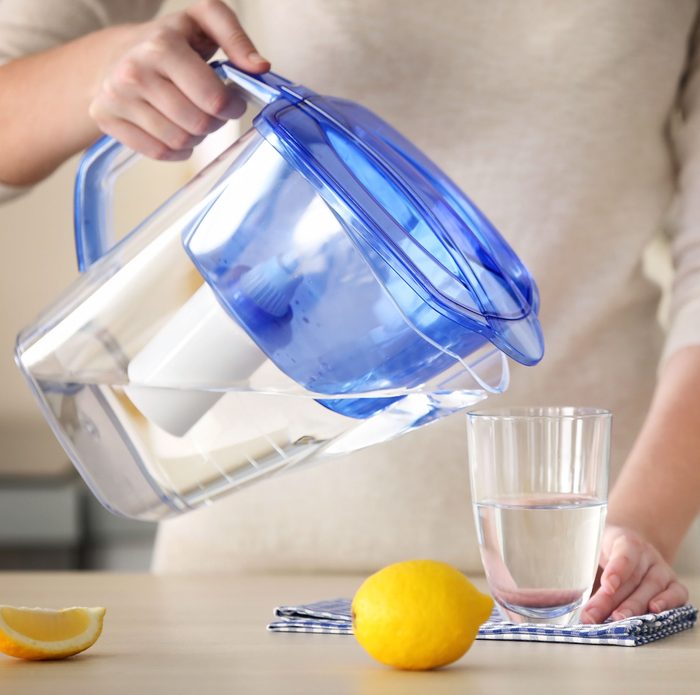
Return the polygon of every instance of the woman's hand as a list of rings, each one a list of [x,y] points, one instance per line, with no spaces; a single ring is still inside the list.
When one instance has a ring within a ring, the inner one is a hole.
[[[103,132],[115,137],[130,148],[156,159],[169,160],[186,159],[203,137],[222,126],[227,119],[239,117],[245,111],[245,103],[239,95],[227,88],[206,62],[220,46],[235,65],[248,72],[259,73],[269,69],[269,63],[259,55],[231,9],[221,0],[203,0],[185,11],[165,16],[144,24],[131,26],[103,77],[89,108],[89,114]]]
[[[636,532],[622,527],[610,525],[606,527],[603,536],[600,564],[601,570],[599,587],[582,611],[581,623],[601,623],[610,616],[617,620],[651,612],[658,612],[685,604],[688,599],[688,589],[679,582],[672,568],[655,547]]]

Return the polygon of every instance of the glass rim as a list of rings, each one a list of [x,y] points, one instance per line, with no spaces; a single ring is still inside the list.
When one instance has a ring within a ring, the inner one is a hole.
[[[467,418],[501,420],[564,420],[607,419],[612,417],[612,412],[608,409],[584,406],[495,406],[471,410],[466,413]]]

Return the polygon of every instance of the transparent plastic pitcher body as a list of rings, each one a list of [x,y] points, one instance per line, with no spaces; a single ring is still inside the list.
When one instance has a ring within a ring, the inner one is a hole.
[[[301,462],[344,454],[387,440],[467,407],[508,386],[507,356],[531,365],[543,356],[535,284],[511,249],[467,198],[430,161],[388,125],[355,103],[320,96],[271,73],[253,78],[222,63],[215,68],[261,106],[254,127],[120,242],[113,246],[109,218],[113,180],[135,156],[110,139],[101,140],[85,155],[76,184],[76,242],[82,275],[63,297],[18,338],[17,359],[54,431],[93,492],[108,509],[129,517],[156,520],[205,504],[224,493]]]

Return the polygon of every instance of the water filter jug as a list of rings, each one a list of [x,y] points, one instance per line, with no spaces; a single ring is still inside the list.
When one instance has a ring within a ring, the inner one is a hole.
[[[75,221],[78,260],[82,275],[64,295],[18,338],[16,358],[55,433],[91,489],[108,509],[129,517],[156,520],[206,504],[220,495],[305,461],[341,455],[385,441],[465,408],[508,387],[508,357],[528,366],[538,363],[543,353],[536,284],[510,247],[470,200],[428,158],[389,125],[357,103],[316,94],[273,73],[251,76],[220,62],[213,69],[260,108],[252,128],[123,239],[114,244],[110,214],[115,179],[137,156],[107,137],[97,142],[83,157],[76,181]]]

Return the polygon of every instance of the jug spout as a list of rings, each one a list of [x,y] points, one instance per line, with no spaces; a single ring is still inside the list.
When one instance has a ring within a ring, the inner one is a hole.
[[[516,356],[519,362],[527,366],[533,366],[539,363],[544,355],[544,344],[541,326],[535,314],[515,321],[494,320],[490,322],[498,329],[492,340],[494,345],[503,351],[507,348],[508,354]]]

